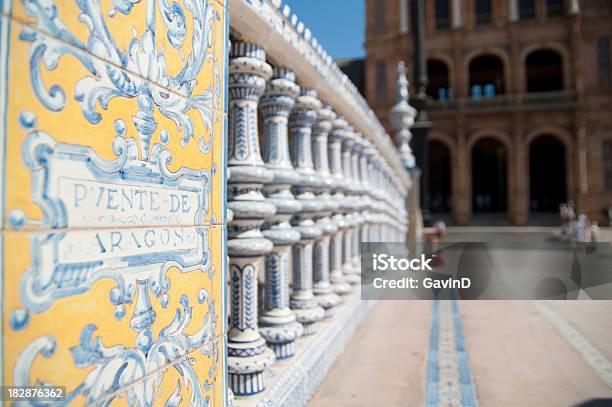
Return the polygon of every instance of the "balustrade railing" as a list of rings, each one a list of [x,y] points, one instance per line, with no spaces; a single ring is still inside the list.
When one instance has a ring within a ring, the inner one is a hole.
[[[334,341],[341,337],[339,329],[349,329],[359,317],[352,312],[358,308],[361,265],[360,243],[366,241],[405,241],[408,225],[406,201],[411,182],[390,139],[365,102],[322,49],[280,2],[237,0],[231,3],[236,9],[234,32],[256,40],[260,35],[262,43],[232,40],[229,62],[228,207],[233,215],[228,225],[228,243],[231,310],[228,350],[229,386],[238,405],[284,405],[265,397],[270,369],[290,369],[292,360],[315,350],[300,345],[320,340]],[[323,359],[328,346],[321,346],[296,367],[305,374],[303,365]],[[301,389],[290,397],[308,397]],[[287,373],[295,387],[297,373]],[[283,381],[277,375],[272,382]],[[345,324],[334,330],[335,323]]]
[[[491,97],[467,98],[461,98],[441,101],[437,100],[432,101],[430,110],[434,113],[462,113],[492,111],[517,110],[524,109],[534,109],[569,108],[576,106],[578,102],[578,93],[574,90],[564,90],[558,91],[503,95],[498,95]]]
[[[577,104],[578,100],[578,93],[573,90],[566,90],[562,91],[530,93],[522,94],[522,104],[526,106],[572,106]]]

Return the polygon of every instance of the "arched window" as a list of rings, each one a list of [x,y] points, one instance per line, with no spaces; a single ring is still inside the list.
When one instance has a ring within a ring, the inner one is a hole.
[[[433,99],[443,101],[452,99],[452,92],[449,85],[449,71],[446,63],[441,60],[431,59],[427,61],[427,69],[429,80],[427,90],[427,94],[433,98]]]
[[[612,77],[610,45],[610,38],[606,37],[597,37],[597,54],[598,68],[599,84],[600,89],[610,89],[612,86]]]
[[[491,5],[491,0],[475,0],[476,18],[476,25],[483,25],[490,24],[492,20],[491,11],[492,10]]]
[[[535,18],[535,0],[520,0],[519,5],[519,15],[521,20],[530,20]]]
[[[547,9],[547,16],[550,17],[554,17],[563,16],[564,14],[564,0],[548,0],[546,1]]]
[[[550,50],[538,50],[529,54],[526,59],[525,68],[526,74],[527,92],[546,92],[562,90],[564,88],[563,79],[563,64],[561,56],[556,51]]]
[[[559,204],[566,201],[566,157],[565,146],[556,137],[549,135],[540,135],[530,143],[529,150],[529,166],[530,170],[529,174],[530,186],[530,210],[533,212],[556,212],[559,208]]]
[[[604,185],[605,191],[612,191],[612,139],[605,139],[602,146],[603,148],[604,178]]]
[[[472,194],[473,208],[474,212],[504,212],[507,208],[507,158],[508,154],[504,145],[496,139],[487,137],[478,141],[472,149]]]
[[[451,156],[449,148],[444,143],[437,140],[431,140],[429,143],[429,158],[428,162],[429,166],[429,190],[431,199],[430,204],[430,208],[432,212],[450,212],[452,206],[451,195],[452,186],[451,171]]]
[[[436,0],[435,5],[435,12],[436,30],[447,30],[450,26],[450,11],[449,0]]]
[[[470,90],[472,98],[493,97],[496,95],[505,93],[504,76],[504,68],[502,60],[495,55],[485,54],[477,57],[472,60],[469,65],[469,80]]]

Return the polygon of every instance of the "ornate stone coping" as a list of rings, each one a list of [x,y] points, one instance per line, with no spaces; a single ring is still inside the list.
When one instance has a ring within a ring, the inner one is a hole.
[[[376,301],[361,301],[359,289],[352,294],[343,298],[345,303],[335,309],[333,319],[320,321],[317,333],[311,336],[299,338],[296,342],[296,354],[292,359],[278,361],[265,371],[267,387],[266,391],[257,396],[243,399],[235,399],[232,407],[301,407],[306,406],[308,401],[325,378],[336,359],[340,356],[348,342],[356,330],[366,318]]]
[[[352,82],[340,69],[311,32],[281,0],[231,0],[230,5],[230,27],[234,35],[243,41],[254,42],[264,47],[268,56],[275,64],[291,68],[295,73],[300,84],[312,87],[317,90],[320,99],[331,105],[338,114],[342,115],[359,131],[377,146],[379,150],[406,188],[410,187],[411,181],[399,158],[396,148],[372,110]]]

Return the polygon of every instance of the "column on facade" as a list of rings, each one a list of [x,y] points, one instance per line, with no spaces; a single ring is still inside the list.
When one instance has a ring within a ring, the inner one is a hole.
[[[508,0],[508,4],[509,10],[508,8],[509,16],[509,20],[510,22],[514,22],[519,21],[520,17],[519,13],[518,0]]]
[[[450,55],[452,59],[452,64],[449,73],[451,80],[451,84],[452,94],[448,96],[452,99],[460,99],[469,96],[469,81],[465,79],[464,71],[468,70],[468,66],[464,66],[463,59],[462,45],[464,42],[465,33],[460,30],[455,30],[451,36],[451,51]],[[463,115],[456,115],[455,120],[463,120]]]
[[[568,14],[571,15],[578,15],[580,12],[580,7],[579,0],[567,0]]]
[[[462,19],[462,15],[461,11],[462,7],[461,0],[452,0],[452,27],[454,28],[458,28],[462,27],[463,23]]]
[[[314,246],[314,271],[313,278],[314,286],[313,291],[320,305],[325,309],[327,318],[333,315],[332,308],[341,303],[341,299],[335,291],[330,280],[330,242],[333,235],[338,229],[338,225],[331,218],[332,213],[339,208],[339,203],[333,199],[330,193],[332,189],[332,176],[329,168],[328,147],[328,136],[333,128],[333,121],[337,116],[328,105],[324,105],[318,112],[318,118],[313,127],[312,141],[313,161],[316,175],[322,181],[321,185],[317,190],[317,198],[323,206],[323,210],[316,215],[316,224],[322,233],[320,237],[316,239]]]
[[[409,10],[408,1],[410,0],[399,0],[399,12],[400,30],[400,34],[404,34],[409,32]]]
[[[469,188],[465,188],[453,201],[453,212],[456,223],[462,226],[466,225],[470,222],[472,215],[472,208],[470,191],[472,187],[470,173],[470,154],[465,131],[461,131],[457,140],[457,149],[456,153],[457,165],[457,170],[456,175],[459,185],[469,186]]]
[[[262,312],[259,320],[260,332],[279,360],[294,356],[294,340],[303,334],[303,328],[289,307],[289,281],[291,246],[300,240],[300,233],[289,225],[292,215],[302,210],[302,205],[291,193],[291,185],[297,182],[299,176],[292,166],[289,150],[288,135],[288,117],[300,89],[295,83],[295,76],[293,72],[283,67],[274,67],[272,79],[267,83],[266,90],[259,103],[259,108],[263,118],[264,140],[263,157],[267,167],[273,175],[273,179],[265,184],[264,191],[268,202],[276,207],[276,214],[268,219],[265,225],[264,236],[274,244],[272,251],[266,255],[264,297]]]
[[[335,292],[340,295],[348,295],[352,290],[350,286],[345,280],[342,269],[343,261],[343,242],[344,232],[347,227],[344,214],[345,197],[344,193],[347,182],[343,170],[342,141],[348,131],[348,124],[343,117],[339,117],[333,121],[333,129],[328,138],[328,150],[329,166],[332,180],[331,189],[333,193],[332,198],[337,203],[333,212],[332,220],[338,229],[332,234],[330,242],[330,280]]]
[[[528,169],[528,146],[525,146],[523,134],[525,134],[523,115],[521,112],[514,112],[513,117],[514,127],[512,137],[512,148],[515,152],[516,161],[514,179],[519,180],[525,180],[529,178]],[[516,189],[512,194],[516,203],[514,216],[512,220],[518,225],[523,225],[527,224],[529,216],[529,186],[524,182],[516,182]]]
[[[233,212],[233,219],[228,225],[228,235],[229,273],[231,281],[231,316],[227,347],[228,359],[229,385],[236,396],[248,396],[264,391],[263,370],[274,362],[275,357],[258,330],[258,307],[257,294],[258,274],[261,270],[264,256],[272,250],[272,242],[264,237],[260,230],[265,218],[273,215],[276,209],[274,205],[267,203],[261,191],[262,185],[272,179],[272,174],[266,169],[260,153],[257,129],[257,103],[265,88],[265,83],[272,73],[272,69],[265,61],[265,51],[256,43],[233,43],[230,53],[228,89],[229,94],[228,165],[230,172],[228,183],[228,208]]]
[[[293,290],[290,305],[296,315],[297,319],[304,327],[304,335],[314,334],[315,330],[315,323],[324,317],[325,312],[313,294],[313,249],[314,241],[320,237],[322,232],[314,222],[315,215],[325,208],[313,193],[323,185],[314,170],[312,151],[312,127],[317,118],[317,111],[322,107],[321,102],[317,99],[315,90],[310,88],[303,88],[290,115],[289,122],[291,140],[290,144],[292,161],[299,177],[293,186],[293,190],[302,206],[302,211],[294,215],[292,223],[301,235],[300,239],[292,248],[293,264]]]

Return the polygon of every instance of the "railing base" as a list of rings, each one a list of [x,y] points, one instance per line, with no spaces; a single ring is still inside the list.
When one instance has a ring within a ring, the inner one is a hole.
[[[265,371],[266,390],[260,394],[246,398],[237,397],[233,403],[233,407],[301,407],[306,406],[308,401],[325,378],[336,359],[340,356],[351,337],[367,316],[376,301],[361,301],[359,289],[352,294],[344,297],[344,304],[334,308],[334,317],[317,322],[317,332],[313,335],[299,338],[295,343],[296,349],[296,356],[284,360],[280,360]]]

